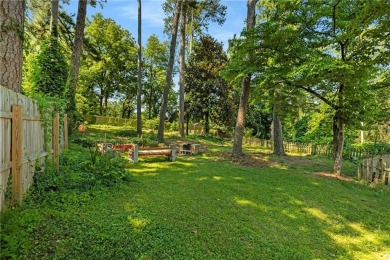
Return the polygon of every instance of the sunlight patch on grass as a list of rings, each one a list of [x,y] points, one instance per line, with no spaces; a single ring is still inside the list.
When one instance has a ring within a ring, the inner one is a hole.
[[[212,176],[213,180],[219,181],[223,179],[221,176],[213,176],[213,178]]]
[[[138,177],[154,177],[158,175],[159,175],[157,169],[148,167],[142,168],[140,168],[136,167],[138,168],[133,168],[129,169],[129,170],[133,176]]]
[[[378,259],[380,254],[386,253],[387,249],[378,239],[379,234],[374,233],[363,229],[365,231],[359,235],[353,234],[342,234],[330,231],[325,231],[334,242],[340,246],[345,247],[343,248],[348,248],[355,259]],[[353,223],[347,226],[358,226],[361,224]],[[358,250],[350,250],[352,249],[360,249]]]
[[[287,170],[288,168],[287,166],[277,163],[273,163],[268,166],[271,168],[273,168],[283,170]]]
[[[139,231],[145,227],[146,227],[149,222],[148,221],[148,220],[140,218],[133,218],[130,216],[129,215],[128,220],[129,222],[132,226],[134,230]]]
[[[286,210],[283,210],[280,212],[289,218],[292,219],[298,219],[298,217],[290,212]]]
[[[159,173],[155,172],[145,171],[141,171],[143,172],[133,172],[133,174],[132,175],[136,177],[154,177],[159,175]]]
[[[349,222],[343,218],[337,217],[332,218],[319,209],[313,208],[305,208],[304,210],[311,215],[326,224],[323,230],[335,243],[343,248],[347,249],[354,259],[378,259],[380,255],[387,253],[388,247],[384,245],[383,241],[388,241],[388,236],[384,235],[381,231],[374,232],[366,229],[359,223]]]
[[[244,199],[241,199],[237,197],[235,197],[235,200],[238,205],[243,206],[247,206],[258,209],[265,212],[269,210],[269,207],[266,206],[261,204],[258,204],[252,201]]]
[[[305,208],[306,213],[307,212],[313,216],[327,223],[328,224],[332,224],[329,221],[328,217],[324,212],[319,209],[313,208]]]
[[[303,206],[304,204],[304,202],[300,200],[293,198],[292,197],[289,201],[290,204],[294,205]]]

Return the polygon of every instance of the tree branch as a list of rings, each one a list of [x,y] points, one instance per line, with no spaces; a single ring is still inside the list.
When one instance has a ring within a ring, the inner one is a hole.
[[[304,90],[309,93],[318,98],[334,109],[336,109],[336,106],[328,99],[324,97],[315,91],[307,87],[300,85],[293,84],[293,83],[282,76],[278,76],[283,80],[283,82],[289,86],[298,88]]]

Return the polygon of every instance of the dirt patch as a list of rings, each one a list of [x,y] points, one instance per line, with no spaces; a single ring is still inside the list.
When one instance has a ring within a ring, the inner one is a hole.
[[[318,172],[313,175],[327,178],[331,178],[338,179],[338,180],[350,182],[354,180],[353,178],[346,176],[340,175],[342,176],[338,175],[333,174],[335,173],[325,172]]]
[[[322,165],[326,165],[325,163],[320,161],[309,158],[307,158],[299,156],[285,156],[281,158],[282,162],[287,165],[312,165],[317,166]]]
[[[264,159],[265,158],[261,158],[262,155],[254,154],[245,154],[241,157],[236,157],[232,156],[230,152],[223,152],[225,153],[220,153],[216,156],[222,160],[227,160],[232,162],[243,166],[256,168],[261,167],[269,166],[270,165],[269,161]]]

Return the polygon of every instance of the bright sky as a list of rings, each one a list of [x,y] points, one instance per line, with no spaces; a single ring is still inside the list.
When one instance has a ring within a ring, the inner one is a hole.
[[[138,5],[136,0],[108,0],[103,9],[98,5],[94,8],[88,6],[87,15],[89,17],[96,13],[101,12],[104,17],[113,19],[118,24],[129,31],[136,40],[137,36]],[[228,46],[228,39],[233,37],[234,34],[239,35],[245,25],[244,21],[246,17],[246,0],[221,0],[221,4],[227,6],[226,22],[221,26],[211,23],[210,24],[208,33],[219,41],[224,43],[224,49],[226,50]],[[162,40],[168,40],[167,36],[163,34],[164,22],[163,20],[165,16],[161,6],[164,1],[162,0],[142,0],[142,45],[145,46],[146,42],[150,35],[155,34]],[[74,0],[71,0],[69,5],[64,4],[64,8],[70,12],[76,14],[77,10],[78,1]]]

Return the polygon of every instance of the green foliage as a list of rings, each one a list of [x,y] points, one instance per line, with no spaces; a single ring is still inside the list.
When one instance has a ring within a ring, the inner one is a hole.
[[[231,115],[235,113],[236,109],[236,105],[234,101],[235,94],[233,90],[219,74],[227,61],[227,55],[223,50],[222,45],[209,35],[201,37],[194,50],[190,58],[186,71],[186,94],[185,107],[186,117],[195,122],[204,121],[205,129],[205,134],[209,133],[211,121],[218,126],[223,126],[230,127],[234,126],[234,119]]]
[[[80,146],[74,146],[73,149],[64,151],[60,157],[60,168],[57,172],[52,164],[47,164],[44,169],[34,175],[34,185],[30,193],[29,199],[33,201],[45,201],[48,203],[60,204],[75,203],[84,203],[85,196],[88,196],[91,190],[101,187],[111,187],[119,183],[129,181],[130,176],[126,169],[128,162],[114,153],[110,152],[103,154],[97,153],[93,144],[85,140],[82,144],[90,149],[81,148]],[[80,196],[81,200],[78,199]]]
[[[145,81],[143,85],[143,93],[144,97],[143,102],[147,113],[147,117],[149,120],[158,116],[161,105],[161,98],[163,93],[163,89],[165,82],[165,77],[166,71],[168,64],[169,53],[168,52],[168,43],[165,41],[161,43],[156,35],[151,35],[147,41],[146,47],[144,51],[144,62],[143,67],[145,74]]]
[[[220,0],[202,0],[200,1],[194,1],[185,3],[186,5],[185,10],[187,11],[186,16],[188,20],[188,24],[192,23],[191,30],[187,33],[191,35],[202,36],[204,30],[207,32],[210,21],[221,25],[225,22],[225,18],[227,7],[220,4]],[[174,11],[174,7],[175,1],[169,0],[170,1],[165,1],[162,7],[167,16],[164,20],[165,24],[164,33],[169,33],[172,29],[172,18]]]
[[[390,144],[381,143],[377,143],[367,142],[368,143],[358,144],[353,144],[348,146],[352,148],[361,151],[361,152],[365,152],[372,155],[383,154],[390,154]]]
[[[79,97],[77,107],[87,109],[88,107],[88,113],[97,113],[100,115],[108,115],[109,99],[115,97],[121,100],[124,108],[127,109],[133,108],[131,102],[136,95],[136,87],[137,63],[136,48],[134,40],[129,32],[117,24],[111,19],[103,17],[101,13],[94,15],[92,20],[85,30],[85,38],[89,45],[88,54],[81,60],[78,87],[78,93],[86,99]],[[112,110],[113,114],[119,115],[118,110]],[[126,111],[122,110],[121,116],[124,116]]]
[[[41,51],[36,58],[32,71],[31,75],[32,89],[36,92],[55,97],[64,97],[65,88],[67,80],[68,72],[68,66],[66,62],[60,45],[57,38],[51,36],[49,39],[43,42]]]
[[[255,101],[254,104],[250,104],[247,115],[246,120],[246,128],[250,128],[252,130],[251,132],[252,136],[256,136],[260,138],[261,139],[270,139],[270,134],[271,130],[270,129],[272,121],[272,112],[262,104],[257,104]]]

